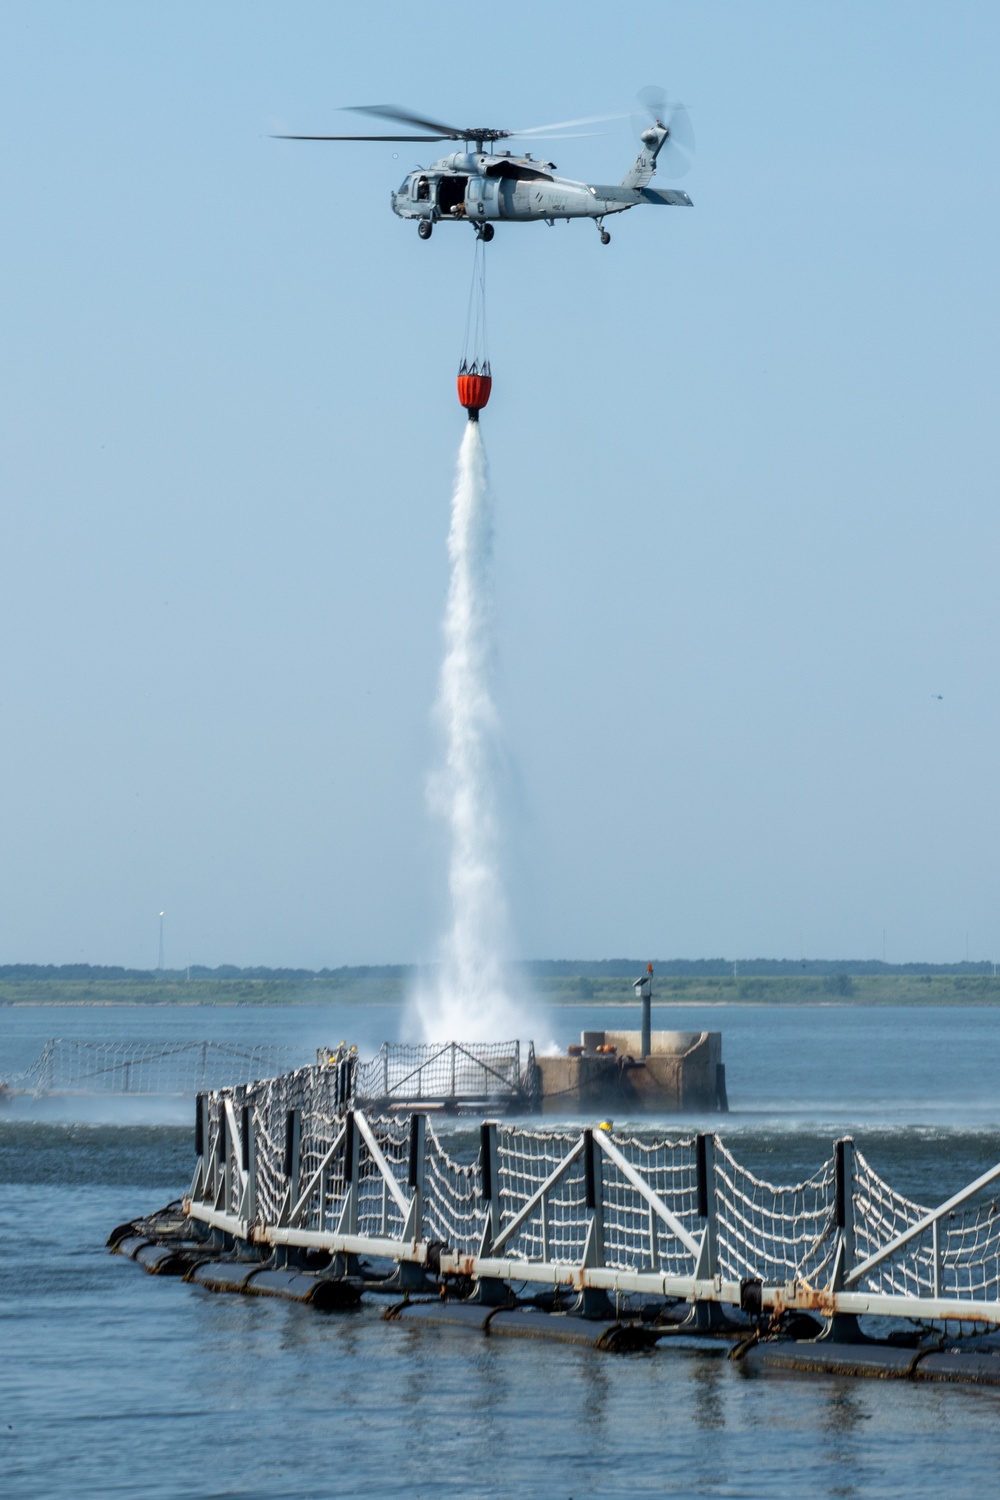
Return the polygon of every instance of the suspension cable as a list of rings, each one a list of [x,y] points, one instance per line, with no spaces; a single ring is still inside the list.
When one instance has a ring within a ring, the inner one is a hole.
[[[486,258],[485,241],[477,235],[475,243],[472,274],[468,300],[463,347],[462,370],[489,371],[489,360],[486,303]]]

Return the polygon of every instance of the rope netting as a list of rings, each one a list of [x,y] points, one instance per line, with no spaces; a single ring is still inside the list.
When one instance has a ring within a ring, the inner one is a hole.
[[[754,1277],[775,1286],[797,1279],[815,1285],[824,1285],[824,1273],[831,1268],[837,1245],[835,1218],[835,1161],[832,1156],[816,1174],[801,1183],[779,1187],[760,1179],[739,1163],[716,1138],[715,1179],[719,1268],[725,1278],[737,1280]]]
[[[579,1265],[583,1252],[588,1225],[583,1161],[579,1154],[548,1192],[543,1203],[506,1242],[503,1252],[513,1258]],[[579,1143],[579,1136],[553,1132],[538,1132],[502,1127],[498,1132],[498,1176],[502,1231],[509,1225]]]
[[[427,1238],[449,1245],[458,1253],[465,1255],[477,1254],[480,1248],[487,1214],[481,1191],[481,1169],[479,1165],[462,1165],[454,1161],[442,1146],[433,1128],[428,1127],[425,1153],[425,1190],[424,1221]]]
[[[614,1163],[606,1160],[602,1164],[605,1239],[604,1264],[622,1269],[657,1270],[680,1276],[691,1272],[691,1252]],[[703,1225],[699,1215],[695,1139],[642,1141],[637,1136],[613,1141],[621,1153],[694,1239],[699,1236]]]
[[[932,1223],[858,1280],[863,1290],[898,1296],[938,1296],[959,1299],[1000,1300],[1000,1204],[995,1200],[966,1208],[960,1207],[937,1220],[937,1234]],[[855,1263],[862,1263],[929,1215],[933,1211],[902,1196],[882,1180],[860,1152],[855,1152],[854,1227]]]
[[[256,1222],[329,1232],[340,1229],[346,1204],[353,1207],[352,1234],[401,1243],[416,1170],[423,1186],[419,1239],[438,1242],[463,1255],[479,1255],[489,1219],[489,1177],[482,1160],[457,1162],[429,1120],[421,1137],[408,1119],[346,1115],[339,1069],[317,1066],[205,1096],[207,1128],[202,1150],[235,1181],[245,1181],[246,1146],[225,1123],[228,1098],[237,1132],[253,1119]],[[496,1124],[491,1186],[499,1213],[499,1245],[492,1253],[513,1260],[579,1267],[599,1223],[602,1263],[612,1269],[692,1277],[706,1225],[705,1202],[699,1201],[698,1138],[672,1140],[535,1130]],[[717,1272],[729,1283],[755,1277],[773,1287],[796,1281],[820,1288],[831,1286],[842,1232],[838,1225],[836,1152],[811,1177],[791,1185],[769,1184],[742,1166],[716,1136],[701,1140],[713,1221]],[[995,1200],[956,1207],[859,1277],[850,1289],[923,1301],[932,1298],[971,1303],[1000,1302],[1000,1205]],[[843,1184],[853,1226],[852,1265],[860,1265],[919,1223],[930,1211],[893,1190],[858,1151]],[[356,1151],[353,1200],[348,1200],[348,1141]],[[424,1142],[418,1170],[413,1154],[417,1138]],[[221,1171],[211,1178],[217,1208]]]
[[[128,1041],[123,1042],[91,1041],[57,1038],[49,1039],[28,1069],[5,1080],[10,1090],[41,1095],[55,1093],[157,1095],[182,1095],[227,1087],[282,1073],[304,1061],[303,1049],[265,1044],[249,1045],[234,1042]]]

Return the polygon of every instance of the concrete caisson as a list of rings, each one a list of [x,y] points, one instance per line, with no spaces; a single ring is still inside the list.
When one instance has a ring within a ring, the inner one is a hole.
[[[722,1057],[722,1035],[718,1032],[653,1031],[650,1052],[642,1057],[640,1031],[590,1030],[582,1032],[580,1045],[563,1054],[537,1058],[541,1112],[549,1114],[576,1114],[589,1111],[618,1112],[712,1111],[727,1108]]]

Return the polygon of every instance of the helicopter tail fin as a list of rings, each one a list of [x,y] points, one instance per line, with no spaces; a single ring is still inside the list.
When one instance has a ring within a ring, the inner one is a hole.
[[[622,181],[623,187],[640,189],[646,187],[653,177],[657,158],[661,149],[669,136],[669,130],[658,122],[644,131],[641,137],[643,148]]]

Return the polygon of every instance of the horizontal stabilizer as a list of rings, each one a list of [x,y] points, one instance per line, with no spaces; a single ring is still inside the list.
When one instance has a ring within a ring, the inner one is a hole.
[[[686,192],[678,190],[662,189],[657,189],[645,187],[639,190],[641,200],[655,205],[672,206],[693,206],[692,200]]]

